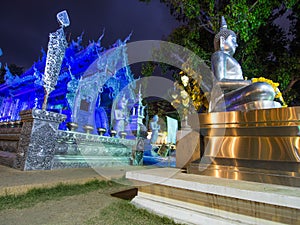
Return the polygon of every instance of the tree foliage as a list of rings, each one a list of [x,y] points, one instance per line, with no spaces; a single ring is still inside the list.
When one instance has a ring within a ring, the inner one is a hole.
[[[232,30],[237,34],[239,46],[235,56],[243,68],[244,76],[250,78],[262,76],[281,83],[280,88],[289,103],[295,96],[292,90],[293,86],[300,80],[299,63],[299,4],[298,0],[286,0],[282,1],[274,0],[200,0],[159,0],[170,8],[170,13],[182,24],[169,35],[167,40],[185,47],[194,52],[209,64],[211,55],[214,51],[213,46],[213,41],[214,35],[219,31],[221,15],[225,17],[227,22],[228,28]],[[289,27],[285,30],[277,24],[284,15],[288,15],[285,20]],[[151,0],[139,0],[144,2],[148,2]],[[148,66],[147,74],[151,71]]]

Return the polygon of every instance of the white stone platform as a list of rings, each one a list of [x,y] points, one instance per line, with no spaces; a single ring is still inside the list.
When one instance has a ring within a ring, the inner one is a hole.
[[[260,183],[198,175],[181,173],[180,169],[170,168],[160,168],[138,171],[131,171],[126,173],[126,178],[136,182],[140,182],[138,194],[131,202],[138,206],[161,215],[169,217],[178,222],[189,224],[292,224],[300,224],[300,188],[289,187],[285,186]]]

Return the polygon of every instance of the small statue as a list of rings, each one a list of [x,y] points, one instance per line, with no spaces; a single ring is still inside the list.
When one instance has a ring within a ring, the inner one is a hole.
[[[137,139],[137,144],[136,149],[137,150],[133,151],[133,165],[139,166],[143,165],[143,158],[145,145],[144,138],[141,138],[141,137]]]
[[[160,129],[160,125],[158,123],[158,119],[159,119],[158,115],[154,115],[153,119],[152,117],[152,122],[150,122],[150,128],[152,132],[151,138],[150,142],[152,143],[150,144],[155,144],[157,140],[158,136],[158,133]]]
[[[224,95],[212,100],[216,103],[210,107],[210,111],[221,111],[226,110],[228,111],[244,109],[245,104],[252,102],[263,101],[273,101],[275,96],[274,88],[269,84],[265,82],[258,82],[252,83],[251,80],[245,80],[243,76],[240,64],[233,58],[237,46],[237,35],[231,30],[227,29],[227,25],[224,17],[222,17],[221,28],[219,33],[215,35],[214,42],[215,54],[214,52],[211,59],[212,65],[212,70],[217,80],[217,86],[218,84],[224,93]],[[224,96],[224,102],[220,101]]]
[[[117,136],[119,136],[119,133],[126,130],[125,129],[125,128],[128,122],[128,112],[127,108],[128,100],[127,100],[125,95],[124,94],[119,102],[118,101],[117,109],[114,110],[114,124],[113,129],[117,131]]]

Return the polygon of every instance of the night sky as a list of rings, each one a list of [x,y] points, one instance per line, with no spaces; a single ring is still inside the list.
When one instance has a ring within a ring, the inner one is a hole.
[[[49,33],[57,30],[59,26],[56,20],[56,14],[61,11],[67,10],[71,22],[70,26],[65,29],[66,34],[68,38],[76,40],[79,35],[84,32],[83,40],[85,45],[91,40],[97,40],[101,35],[104,28],[106,33],[102,41],[102,45],[107,48],[115,42],[118,38],[125,39],[132,32],[130,42],[141,40],[160,40],[169,35],[172,30],[177,26],[177,22],[170,14],[168,8],[157,0],[153,0],[148,4],[134,0],[87,0],[83,1],[61,0],[7,0],[1,2],[0,25],[1,34],[0,37],[0,44],[3,54],[0,58],[0,62],[9,64],[14,63],[27,69],[41,56],[41,49],[47,50],[48,39]]]

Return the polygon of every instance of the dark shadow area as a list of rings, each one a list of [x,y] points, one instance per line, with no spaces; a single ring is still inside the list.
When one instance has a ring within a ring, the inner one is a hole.
[[[132,200],[137,194],[138,193],[138,189],[136,188],[132,188],[130,189],[118,192],[111,194],[111,196],[119,198],[126,200]]]

